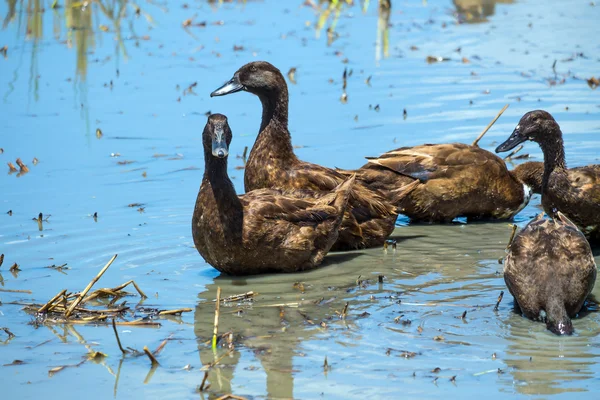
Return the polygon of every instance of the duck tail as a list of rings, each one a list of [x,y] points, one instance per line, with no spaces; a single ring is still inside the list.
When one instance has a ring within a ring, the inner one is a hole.
[[[573,334],[574,330],[571,319],[568,315],[564,305],[559,299],[553,298],[548,302],[546,309],[546,325],[548,330],[558,335],[569,335]]]
[[[392,199],[393,204],[397,205],[401,202],[414,191],[417,187],[421,185],[421,182],[418,180],[414,180],[414,181],[399,188],[391,190],[389,193],[388,199]]]
[[[332,206],[337,209],[340,214],[344,214],[345,211],[354,186],[355,180],[355,174],[337,186],[333,191],[322,197],[317,200],[316,204],[327,205]]]
[[[333,202],[333,206],[341,212],[345,210],[353,188],[356,179],[356,175],[354,173],[352,176],[343,182],[334,189],[336,194],[335,200]]]

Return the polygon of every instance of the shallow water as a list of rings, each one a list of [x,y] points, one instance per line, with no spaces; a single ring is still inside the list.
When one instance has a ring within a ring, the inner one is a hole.
[[[90,398],[214,398],[230,392],[250,398],[388,398],[400,392],[420,398],[489,396],[495,398],[518,394],[577,396],[600,389],[599,339],[600,318],[594,311],[574,321],[576,335],[564,339],[552,335],[542,326],[515,315],[498,264],[511,231],[507,223],[404,226],[399,220],[397,252],[375,249],[328,256],[325,267],[309,273],[238,278],[223,276],[206,264],[194,249],[190,229],[191,213],[204,168],[200,137],[208,111],[227,114],[234,134],[229,173],[240,192],[242,188],[241,153],[254,142],[260,120],[259,100],[246,93],[211,99],[209,93],[229,78],[242,63],[265,58],[285,72],[296,66],[295,84],[290,83],[290,129],[300,158],[325,165],[352,168],[362,165],[363,158],[403,145],[453,141],[471,142],[505,103],[512,104],[480,143],[489,150],[508,135],[524,112],[538,107],[551,111],[563,129],[569,166],[599,162],[600,99],[584,80],[599,73],[600,8],[587,1],[394,1],[388,29],[373,0],[364,14],[359,5],[341,8],[338,19],[300,1],[192,2],[183,5],[143,2],[139,17],[130,3],[119,13],[121,2],[87,5],[73,1],[51,10],[51,2],[8,1],[0,5],[0,16],[8,16],[0,33],[0,47],[7,45],[7,57],[0,56],[0,163],[22,158],[31,172],[0,175],[0,253],[5,253],[0,289],[30,290],[32,294],[0,291],[0,325],[17,335],[11,340],[0,330],[0,366],[21,359],[25,364],[1,367],[0,384],[10,398],[62,397],[63,391]],[[118,327],[124,346],[156,348],[163,339],[173,335],[159,358],[161,366],[152,372],[147,358],[122,358],[109,326],[32,326],[20,303],[44,303],[62,289],[81,290],[115,252],[120,256],[96,286],[110,288],[133,278],[150,297],[143,305],[163,309],[194,308],[180,318],[161,318],[161,328]],[[203,377],[201,367],[228,352],[210,348],[217,286],[225,296],[251,291],[258,292],[254,302],[223,306],[219,332],[233,331],[235,347],[209,374],[210,389],[202,395],[195,392]],[[49,376],[50,368],[82,362],[90,348],[109,355],[100,363],[89,361]],[[522,225],[540,210],[537,195],[516,220]],[[348,103],[341,103],[343,68],[352,70],[347,89]],[[530,142],[522,152],[541,160],[541,150]],[[32,219],[41,212],[51,215],[41,231]],[[447,57],[451,60],[428,65],[426,56]],[[44,267],[69,263],[65,274]],[[497,312],[492,309],[502,289],[506,292]],[[15,276],[7,270],[16,261],[22,270]],[[327,28],[333,26],[335,40],[328,45]],[[344,321],[337,316],[348,302],[348,316]],[[463,12],[465,4],[480,5]],[[330,369],[322,368],[326,356]]]

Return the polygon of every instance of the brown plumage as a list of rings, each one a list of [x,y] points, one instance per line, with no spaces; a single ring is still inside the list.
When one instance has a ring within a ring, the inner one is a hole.
[[[390,151],[375,158],[369,158],[367,164],[355,171],[343,171],[348,175],[356,173],[357,179],[382,192],[394,204],[399,207],[400,212],[410,217],[412,221],[439,222],[449,222],[458,217],[466,217],[471,220],[484,219],[507,219],[513,217],[529,202],[530,192],[523,183],[508,171],[505,162],[494,154],[475,146],[458,143],[450,144],[428,144],[412,147],[405,147]],[[398,199],[394,190],[412,182],[417,182],[409,194]]]
[[[538,143],[544,155],[544,171],[541,184],[542,204],[546,213],[552,216],[559,210],[576,224],[590,239],[596,240],[600,239],[600,170],[597,166],[583,167],[576,170],[568,170],[566,165],[562,135],[560,128],[554,119],[548,112],[541,110],[535,110],[525,114],[509,138],[497,148],[496,152],[508,151],[525,141],[530,140]]]
[[[331,191],[348,177],[332,169],[299,160],[294,153],[288,128],[288,94],[287,85],[283,76],[279,70],[267,62],[252,62],[241,67],[229,82],[213,92],[210,96],[219,96],[237,92],[243,90],[257,95],[261,101],[263,108],[260,131],[246,163],[244,181],[246,191],[263,188],[292,189],[306,189],[316,191]],[[350,212],[346,214],[340,230],[339,238],[332,250],[347,250],[380,246],[393,231],[397,215],[396,207],[391,204],[379,193],[357,182],[352,191],[349,203]],[[409,187],[399,189],[400,198],[413,188]]]
[[[554,220],[544,219],[542,214],[535,218],[520,232],[515,237],[509,247],[504,266],[504,278],[507,286],[515,301],[515,308],[528,318],[545,320],[548,329],[557,334],[571,334],[573,330],[571,319],[577,315],[594,286],[597,270],[590,246],[581,231],[559,211]],[[540,315],[541,311],[545,311],[545,319]]]
[[[214,114],[209,117],[203,133],[203,142],[205,157],[205,172],[197,199],[192,220],[192,233],[196,248],[208,263],[221,272],[234,275],[246,275],[273,272],[292,272],[312,269],[319,265],[336,240],[354,181],[353,177],[339,185],[331,192],[316,199],[303,192],[297,197],[292,189],[283,193],[277,190],[265,189],[251,191],[238,197],[232,183],[227,174],[227,156],[232,134],[225,115]]]
[[[518,165],[512,170],[513,174],[515,175],[532,189],[533,193],[541,194],[542,183],[544,170],[544,163],[542,162],[529,161]],[[600,165],[596,164],[591,164],[591,165],[576,167],[567,169],[567,176],[572,185],[577,186],[582,182],[588,182],[593,179],[597,180],[600,175]]]

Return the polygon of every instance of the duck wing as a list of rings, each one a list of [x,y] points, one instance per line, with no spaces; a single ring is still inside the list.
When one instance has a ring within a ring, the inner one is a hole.
[[[360,223],[373,218],[387,217],[391,215],[397,214],[396,207],[389,203],[382,194],[365,186],[366,185],[359,181],[351,189],[350,194],[349,207],[356,220]],[[355,173],[344,174],[336,170],[318,165],[305,162],[299,162],[298,166],[294,170],[294,182],[300,187],[321,190],[330,190]]]
[[[590,165],[588,166],[579,167],[573,168],[568,170],[568,177],[572,185],[573,186],[579,188],[580,190],[600,193],[600,165]]]
[[[412,147],[405,147],[390,151],[376,158],[368,158],[368,165],[376,165],[424,182],[429,180],[450,177],[457,171],[465,167],[480,166],[493,162],[501,161],[498,157],[480,148],[460,143],[453,143],[449,144],[428,144]]]

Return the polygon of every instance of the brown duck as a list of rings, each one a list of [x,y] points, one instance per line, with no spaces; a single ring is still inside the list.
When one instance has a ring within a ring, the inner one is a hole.
[[[553,217],[557,211],[561,211],[581,229],[586,236],[596,240],[600,238],[600,170],[597,166],[585,167],[575,170],[568,170],[566,165],[562,133],[559,126],[554,119],[548,112],[541,110],[536,110],[527,113],[523,116],[511,135],[506,141],[497,147],[496,152],[504,152],[512,149],[522,142],[529,140],[537,142],[540,146],[544,155],[544,169],[541,185],[542,204],[547,214]]]
[[[292,272],[313,269],[319,265],[338,237],[338,230],[341,224],[354,179],[350,178],[319,199],[310,198],[306,193],[301,193],[301,198],[295,198],[292,189],[283,194],[279,191],[268,189],[254,190],[238,197],[227,173],[227,155],[232,136],[226,117],[220,114],[214,114],[209,117],[203,133],[203,141],[205,161],[205,171],[192,218],[192,232],[195,245],[198,251],[207,262],[219,271],[233,275],[246,275],[273,272]]]
[[[465,217],[469,220],[490,219],[510,219],[526,206],[531,196],[531,191],[523,182],[509,172],[503,160],[494,154],[477,146],[458,143],[449,144],[427,144],[411,147],[404,147],[387,152],[376,158],[368,158],[368,162],[358,170],[344,171],[348,176],[355,173],[358,179],[372,188],[380,191],[413,221],[434,222],[449,222],[458,217]],[[416,185],[408,194],[396,201],[393,194],[395,189],[412,182]]]
[[[268,62],[252,62],[241,67],[227,83],[213,92],[210,96],[222,96],[243,90],[257,95],[262,103],[263,110],[260,131],[246,163],[244,181],[246,191],[264,188],[291,189],[305,189],[315,191],[331,191],[348,177],[332,169],[299,160],[294,153],[288,128],[288,91],[286,82],[280,71]],[[348,250],[380,246],[393,231],[397,215],[397,209],[379,193],[357,182],[352,191],[349,206],[350,212],[346,213],[339,234],[339,238],[332,250]],[[412,187],[402,188],[398,186],[399,190],[391,191],[395,197],[402,198]]]
[[[586,298],[594,288],[597,270],[589,243],[579,229],[559,211],[553,220],[544,219],[542,214],[535,218],[520,232],[515,237],[509,247],[504,266],[504,278],[507,286],[515,301],[515,309],[530,319],[545,320],[548,329],[557,334],[573,334],[571,318],[575,317],[582,307]]]
[[[544,170],[544,162],[528,161],[516,166],[512,171],[517,177],[530,187],[533,193],[541,194],[542,183]],[[600,176],[600,165],[594,164],[571,168],[566,170],[569,181],[576,185],[580,182],[588,181],[590,177],[595,175]]]

